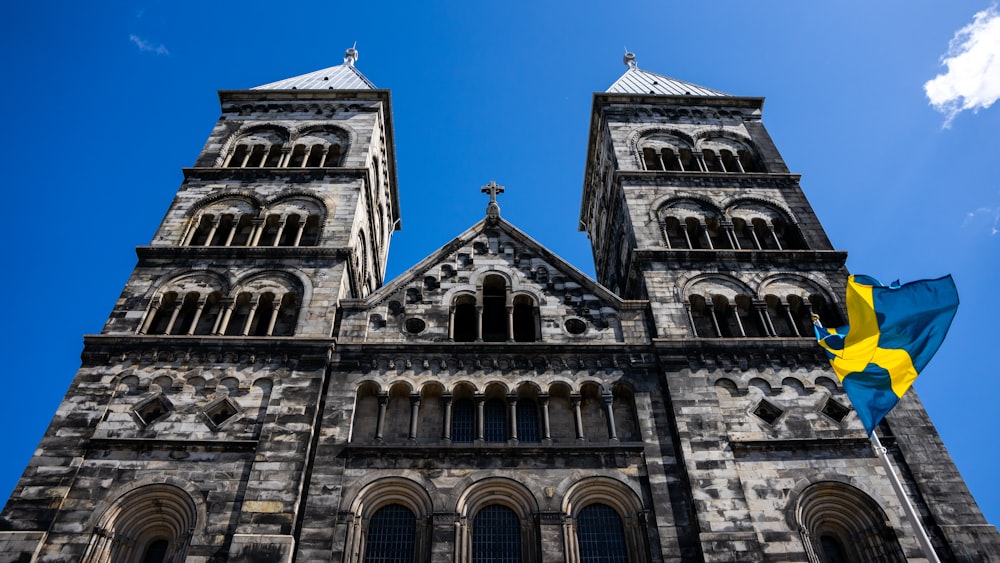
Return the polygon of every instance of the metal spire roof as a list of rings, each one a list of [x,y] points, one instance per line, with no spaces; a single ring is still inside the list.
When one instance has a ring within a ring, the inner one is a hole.
[[[343,64],[251,88],[255,90],[364,90],[377,89],[375,85],[370,81],[355,68],[354,64],[358,57],[358,51],[353,47],[346,50]]]
[[[730,94],[722,92],[654,73],[638,69],[634,53],[626,52],[623,61],[629,68],[619,79],[606,90],[607,93],[640,94],[683,96],[730,97]]]

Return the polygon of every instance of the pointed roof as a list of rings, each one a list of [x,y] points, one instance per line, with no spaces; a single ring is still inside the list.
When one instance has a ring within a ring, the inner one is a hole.
[[[664,95],[681,96],[732,97],[726,93],[651,72],[638,69],[634,54],[628,51],[623,59],[628,69],[619,79],[606,90],[607,93]]]
[[[252,88],[254,90],[373,90],[378,88],[355,68],[354,64],[358,57],[358,51],[354,48],[350,48],[346,52],[343,64],[292,77]]]

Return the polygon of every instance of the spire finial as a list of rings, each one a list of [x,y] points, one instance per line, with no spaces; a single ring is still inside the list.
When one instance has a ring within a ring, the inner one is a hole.
[[[356,42],[353,44],[355,45],[345,51],[344,64],[353,67],[358,58],[358,52],[356,48]]]
[[[627,50],[626,46],[626,51],[623,59],[623,63],[630,69],[637,69],[637,65],[636,58],[635,54]]]
[[[505,191],[504,186],[498,185],[495,181],[491,180],[489,184],[481,188],[482,193],[488,193],[490,196],[490,201],[487,207],[486,212],[487,218],[491,221],[496,221],[500,216],[500,208],[496,200],[496,195]]]

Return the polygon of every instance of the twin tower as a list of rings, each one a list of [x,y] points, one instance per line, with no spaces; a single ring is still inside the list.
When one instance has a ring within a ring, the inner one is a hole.
[[[150,245],[137,248],[138,262],[100,335],[86,335],[81,368],[0,518],[2,561],[91,562],[544,562],[921,561],[924,555],[855,414],[810,331],[812,313],[829,325],[842,324],[846,253],[834,249],[761,122],[762,98],[738,97],[642,70],[628,54],[622,78],[593,99],[580,220],[592,243],[598,280],[591,279],[503,219],[494,197],[503,187],[490,183],[491,202],[483,219],[388,284],[383,280],[390,236],[401,227],[390,97],[358,72],[353,48],[343,64],[247,90],[219,92],[223,114],[181,185]],[[1000,535],[982,516],[918,400],[911,391],[879,429],[942,561],[1000,561]]]

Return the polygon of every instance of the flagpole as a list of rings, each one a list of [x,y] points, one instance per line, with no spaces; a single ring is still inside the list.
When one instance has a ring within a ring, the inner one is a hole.
[[[872,446],[877,456],[881,461],[888,475],[894,490],[912,527],[917,534],[917,538],[927,559],[931,563],[941,563],[923,526],[917,513],[901,483],[892,464],[889,459],[887,449],[881,443],[874,429],[870,435]]]

